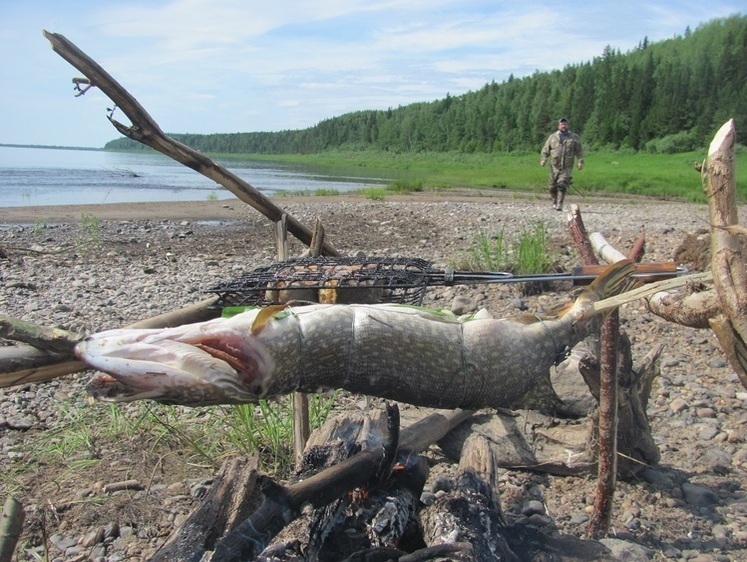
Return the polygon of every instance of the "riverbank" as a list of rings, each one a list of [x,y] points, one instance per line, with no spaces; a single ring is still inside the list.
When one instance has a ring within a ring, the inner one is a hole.
[[[198,201],[178,201],[76,205],[34,206],[22,206],[6,207],[0,210],[0,224],[79,222],[83,216],[95,217],[100,220],[183,220],[206,221],[231,221],[259,213],[236,197],[226,200]],[[523,201],[538,204],[541,210],[545,205],[545,192],[496,189],[451,188],[443,190],[414,192],[409,194],[386,193],[383,202],[390,203],[421,202],[425,203],[466,202],[477,204],[495,204],[504,201]],[[360,202],[379,203],[366,198],[362,192],[351,193],[329,196],[306,196],[294,195],[270,197],[270,201],[282,209],[286,206],[312,206],[341,203]],[[614,196],[599,194],[582,196],[570,194],[567,201],[583,206],[601,203],[627,204],[653,206],[685,203],[681,201],[637,196]]]

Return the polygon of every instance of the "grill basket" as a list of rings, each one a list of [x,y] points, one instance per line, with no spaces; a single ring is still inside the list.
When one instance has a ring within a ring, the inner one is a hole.
[[[293,258],[261,267],[205,291],[219,296],[214,308],[245,306],[259,306],[294,301],[299,304],[322,302],[347,304],[354,303],[400,303],[421,306],[426,289],[431,263],[418,258],[326,257]]]

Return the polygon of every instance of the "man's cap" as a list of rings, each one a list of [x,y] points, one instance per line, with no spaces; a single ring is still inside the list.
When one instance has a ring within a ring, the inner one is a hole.
[[[565,118],[561,118],[558,123],[568,123],[568,120]]]

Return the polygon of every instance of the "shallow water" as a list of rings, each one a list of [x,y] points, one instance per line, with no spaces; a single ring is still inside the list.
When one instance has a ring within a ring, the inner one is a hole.
[[[215,182],[163,155],[156,153],[131,153],[91,150],[14,147],[0,146],[0,207],[50,205],[119,203],[167,201],[194,201],[214,199],[233,199],[234,195]],[[321,174],[303,167],[251,161],[219,159],[219,163],[268,196],[279,191],[315,191],[321,189],[332,189],[343,192],[385,183],[387,178],[363,177]]]

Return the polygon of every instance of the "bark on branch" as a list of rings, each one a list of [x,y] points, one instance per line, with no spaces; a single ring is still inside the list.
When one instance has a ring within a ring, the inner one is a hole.
[[[164,133],[155,121],[132,95],[97,63],[61,34],[51,33],[44,30],[44,35],[50,42],[54,51],[87,77],[91,85],[99,88],[130,120],[132,126],[127,126],[117,121],[110,115],[108,117],[113,126],[123,135],[149,146],[218,183],[236,195],[239,199],[253,207],[275,223],[285,212],[273,203],[247,182],[199,152],[173,139]],[[310,246],[312,238],[312,232],[291,215],[287,215],[287,230],[305,244]],[[323,254],[328,255],[339,255],[337,251],[328,241],[323,244]]]
[[[712,319],[710,323],[732,367],[738,375],[743,385],[747,388],[747,306],[747,273],[739,239],[732,229],[739,224],[736,200],[736,183],[734,169],[734,149],[736,136],[733,118],[723,125],[710,144],[707,158],[703,166],[703,188],[708,200],[711,229],[711,268],[713,272],[714,285],[721,305],[722,315]]]

